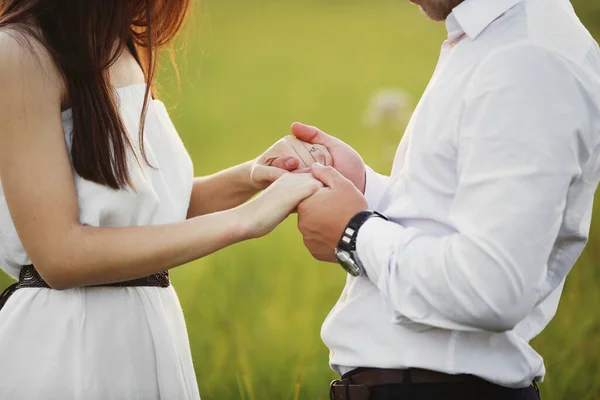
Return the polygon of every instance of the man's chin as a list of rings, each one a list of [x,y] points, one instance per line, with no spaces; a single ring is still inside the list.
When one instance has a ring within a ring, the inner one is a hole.
[[[430,9],[426,6],[421,5],[415,2],[415,4],[419,5],[422,14],[429,19],[438,22],[445,21],[449,14],[444,13],[444,14],[437,10],[432,10]],[[413,0],[409,1],[413,2]]]
[[[424,15],[428,18],[434,21],[445,21],[448,16],[456,5],[460,4],[464,0],[454,0],[450,3],[455,3],[450,7],[442,7],[442,5],[431,4],[431,0],[409,0],[412,4],[418,5]]]

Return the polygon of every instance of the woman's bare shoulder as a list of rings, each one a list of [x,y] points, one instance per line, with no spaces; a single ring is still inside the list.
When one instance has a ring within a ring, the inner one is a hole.
[[[16,88],[25,84],[33,83],[43,86],[39,88],[48,94],[61,95],[63,91],[63,84],[61,76],[48,50],[32,35],[24,30],[6,27],[0,29],[0,87],[7,89],[11,87]]]
[[[16,62],[31,61],[35,58],[40,58],[41,61],[49,58],[48,53],[42,45],[36,40],[32,34],[23,29],[12,27],[4,27],[0,29],[0,57],[4,62],[0,65],[11,66]]]

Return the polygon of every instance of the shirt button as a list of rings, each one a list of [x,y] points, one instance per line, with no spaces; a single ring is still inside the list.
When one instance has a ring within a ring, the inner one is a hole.
[[[335,356],[335,352],[332,350],[330,350],[329,357],[330,359],[334,357]]]

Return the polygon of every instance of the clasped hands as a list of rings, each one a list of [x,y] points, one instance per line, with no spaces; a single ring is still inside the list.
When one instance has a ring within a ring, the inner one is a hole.
[[[282,178],[290,180],[284,184],[293,184],[294,174],[307,176],[309,173],[322,184],[308,197],[303,198],[297,205],[298,219],[298,227],[303,236],[304,244],[315,258],[322,261],[335,262],[334,251],[349,220],[357,213],[368,208],[364,195],[365,187],[365,165],[359,154],[351,147],[340,140],[325,133],[314,127],[298,123],[294,123],[291,128],[293,136],[289,136],[279,141],[256,160],[252,172],[253,181],[274,181]]]

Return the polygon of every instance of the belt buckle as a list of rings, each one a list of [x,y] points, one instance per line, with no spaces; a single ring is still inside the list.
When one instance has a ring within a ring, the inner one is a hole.
[[[368,386],[361,384],[354,384],[346,382],[339,380],[333,380],[330,385],[330,400],[350,400],[350,398],[353,400],[368,400],[370,396],[370,391]],[[344,390],[343,397],[336,397],[336,388],[340,388]],[[349,395],[352,391],[352,396]]]
[[[330,383],[329,398],[331,400],[335,400],[334,397],[334,385],[341,382],[341,381],[337,379],[335,380],[334,380]]]
[[[539,387],[536,381],[534,380],[533,379],[531,386],[534,387],[539,397],[540,393]]]

